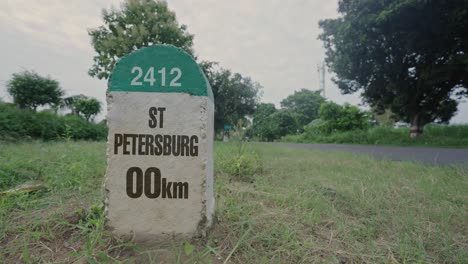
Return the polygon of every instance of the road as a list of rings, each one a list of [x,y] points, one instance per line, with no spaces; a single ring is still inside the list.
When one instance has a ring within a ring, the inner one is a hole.
[[[414,161],[432,165],[448,165],[463,164],[468,165],[468,149],[442,148],[414,147],[402,147],[384,146],[362,145],[334,144],[304,144],[282,143],[270,143],[276,145],[288,147],[323,150],[326,151],[331,151],[352,152],[352,153],[369,155],[375,158],[382,159],[387,159],[399,161]]]

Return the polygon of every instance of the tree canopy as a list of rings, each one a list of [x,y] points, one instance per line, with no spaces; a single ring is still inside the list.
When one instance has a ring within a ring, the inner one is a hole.
[[[298,122],[299,118],[298,116],[299,114],[293,111],[285,109],[281,109],[269,116],[268,120],[273,124],[269,124],[273,129],[273,134],[275,135],[274,139],[278,139],[286,135],[291,134],[297,134],[299,127]]]
[[[297,134],[300,130],[300,126],[297,120],[300,120],[301,114],[289,109],[284,108],[279,110],[275,108],[274,104],[268,103],[262,103],[258,105],[258,106],[253,116],[252,134],[257,137],[261,140],[268,141],[272,141],[280,138],[286,135],[291,134]]]
[[[60,87],[58,81],[54,80],[49,77],[43,77],[32,71],[24,71],[19,73],[14,73],[12,79],[7,82],[7,88],[8,92],[12,97],[15,104],[24,109],[28,108],[35,111],[38,106],[49,105],[53,107],[60,105],[61,97],[64,93]]]
[[[253,135],[258,137],[262,140],[271,141],[277,138],[276,133],[276,126],[273,122],[271,115],[278,111],[273,103],[260,103],[257,107],[253,115],[253,121],[252,125]]]
[[[342,17],[320,21],[320,27],[324,30],[320,37],[325,43],[327,65],[336,75],[335,81],[344,93],[353,93],[361,90],[365,102],[375,109],[383,110],[388,109],[402,120],[412,124],[412,136],[416,136],[421,132],[424,125],[430,122],[448,122],[457,109],[457,100],[467,95],[468,65],[468,22],[468,1],[403,0],[365,1],[340,0],[338,10]]]
[[[233,126],[237,124],[239,120],[243,120],[248,116],[253,114],[260,99],[260,95],[262,87],[259,83],[255,82],[248,77],[245,77],[238,73],[233,73],[229,70],[216,67],[216,63],[210,62],[203,62],[201,66],[211,86],[215,101],[215,131],[219,132],[222,130],[225,124]]]
[[[91,37],[93,46],[97,54],[94,57],[94,63],[88,72],[92,77],[96,77],[100,79],[107,79],[118,59],[140,48],[156,44],[169,44],[180,47],[192,55],[193,35],[189,34],[185,25],[179,25],[174,12],[170,11],[165,1],[143,0],[126,0],[121,6],[121,11],[114,8],[107,10],[103,9],[102,14],[104,25],[98,28],[87,31]]]
[[[318,117],[318,111],[321,104],[325,102],[325,98],[320,95],[320,91],[313,91],[306,89],[301,89],[300,91],[296,91],[291,95],[281,101],[281,106],[297,114],[297,123],[302,131],[302,127],[306,125]]]
[[[92,120],[96,115],[100,113],[101,109],[101,102],[94,98],[89,97],[82,95],[74,95],[76,96],[71,96],[64,99],[65,106],[69,108],[72,112],[74,114],[82,117],[88,121]]]

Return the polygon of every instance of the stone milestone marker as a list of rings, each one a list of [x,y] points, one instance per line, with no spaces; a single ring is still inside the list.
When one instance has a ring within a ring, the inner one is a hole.
[[[191,56],[176,47],[167,45],[156,45],[138,50],[123,58],[117,63],[109,79],[107,95],[108,111],[107,119],[109,128],[107,148],[106,195],[106,224],[116,234],[130,236],[137,242],[145,244],[160,244],[179,238],[191,238],[203,235],[212,223],[214,208],[213,177],[213,142],[214,100],[210,86],[201,69]]]

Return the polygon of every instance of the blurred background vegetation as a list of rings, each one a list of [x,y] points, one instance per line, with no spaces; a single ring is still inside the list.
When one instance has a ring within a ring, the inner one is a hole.
[[[244,74],[234,72],[213,61],[207,61],[197,57],[193,44],[195,36],[188,31],[186,25],[179,24],[175,14],[164,1],[123,1],[120,8],[111,8],[102,12],[102,26],[88,30],[95,53],[88,75],[100,79],[107,79],[118,59],[142,47],[158,44],[170,44],[185,50],[196,59],[211,85],[215,99],[215,125],[216,139],[228,140],[237,133],[245,136],[242,140],[331,143],[450,146],[468,147],[468,125],[449,125],[450,118],[457,112],[457,103],[467,96],[468,57],[466,33],[467,4],[444,2],[407,0],[403,1],[339,1],[339,18],[322,20],[319,25],[323,32],[318,38],[324,41],[326,64],[335,77],[334,81],[343,93],[354,93],[360,91],[364,105],[354,106],[349,104],[339,105],[326,98],[323,91],[309,87],[297,89],[277,105],[261,101],[263,86]],[[106,136],[106,120],[97,123],[93,120],[103,109],[100,101],[82,94],[66,96],[58,81],[49,76],[40,76],[32,70],[14,73],[6,86],[13,103],[0,103],[0,140],[37,139],[49,140],[66,139],[105,140]],[[424,21],[432,21],[429,28]],[[437,19],[425,19],[430,15]]]

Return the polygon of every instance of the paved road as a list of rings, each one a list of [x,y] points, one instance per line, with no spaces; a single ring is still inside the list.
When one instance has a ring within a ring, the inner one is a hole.
[[[290,147],[310,149],[315,149],[329,151],[335,151],[350,152],[360,154],[366,154],[379,159],[388,159],[400,161],[403,160],[420,162],[433,165],[444,165],[463,164],[468,165],[468,149],[438,148],[414,147],[398,147],[382,146],[360,145],[334,144],[303,144],[281,143],[270,143],[277,145]]]

